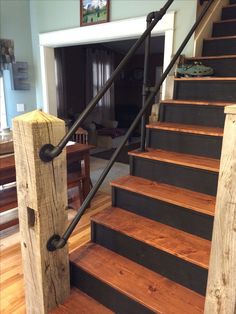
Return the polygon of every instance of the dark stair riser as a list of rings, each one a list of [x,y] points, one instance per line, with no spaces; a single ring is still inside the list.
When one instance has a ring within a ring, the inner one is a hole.
[[[170,122],[182,124],[192,124],[216,127],[224,127],[224,122],[225,118],[224,111],[224,107],[216,106],[210,106],[190,105],[192,104],[186,105],[168,104],[164,103],[166,104],[162,104],[160,109],[162,113],[161,118],[161,122]]]
[[[154,129],[148,129],[148,133],[147,135],[148,141],[147,145],[150,147],[169,151],[173,151],[177,152],[208,157],[220,159],[222,142],[222,137],[208,136],[204,135],[184,133]]]
[[[76,264],[70,263],[71,277],[71,285],[78,288],[105,306],[113,311],[118,314],[125,314],[123,313],[132,314],[136,313],[139,314],[150,314],[154,313],[154,312],[146,308],[142,305],[129,298],[105,283],[101,281],[75,265]]]
[[[217,37],[232,36],[236,36],[236,20],[234,21],[224,22],[218,23],[214,23],[213,26],[213,30],[212,37]]]
[[[157,200],[137,193],[131,192],[126,190],[112,187],[112,206],[119,207],[141,216],[151,219],[178,229],[195,235],[206,239],[211,241],[212,235],[213,221],[214,217],[205,214],[194,211],[190,209],[175,205],[163,201]]]
[[[188,189],[194,191],[211,195],[216,195],[218,179],[218,174],[215,172],[200,169],[178,165],[176,164],[158,161],[152,160],[145,158],[139,158],[132,155],[130,159],[131,167],[131,175],[145,178],[154,181]]]
[[[214,76],[219,77],[236,77],[236,58],[229,58],[225,59],[202,59],[198,61],[202,62],[204,65],[212,67],[214,70]],[[188,59],[186,63],[193,63],[193,61]]]
[[[236,4],[236,0],[230,0],[230,4]]]
[[[207,278],[207,270],[161,250],[155,248],[142,242],[121,233],[102,225],[93,222],[92,225],[93,232],[92,233],[93,236],[92,241],[109,249],[127,258],[152,270],[198,293],[205,295]]]
[[[200,100],[204,101],[208,100],[209,101],[232,102],[236,102],[236,81],[230,80],[185,80],[181,80],[175,81],[174,92],[174,99],[178,99],[193,100],[200,101]]]
[[[212,56],[231,55],[235,55],[236,53],[236,38],[228,39],[227,38],[225,39],[205,40],[203,42],[203,51],[202,56]]]
[[[222,20],[236,19],[236,5],[232,7],[224,7],[222,10]]]

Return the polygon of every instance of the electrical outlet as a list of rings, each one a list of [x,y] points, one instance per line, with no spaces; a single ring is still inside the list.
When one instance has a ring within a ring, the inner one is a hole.
[[[24,104],[17,104],[17,112],[24,112]]]

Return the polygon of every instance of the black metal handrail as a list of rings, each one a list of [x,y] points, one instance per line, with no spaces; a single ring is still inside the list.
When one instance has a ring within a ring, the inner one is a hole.
[[[150,15],[154,17],[153,18],[149,26],[143,33],[130,49],[126,55],[114,71],[95,97],[91,100],[86,108],[78,118],[73,125],[69,131],[62,139],[57,146],[54,147],[52,144],[45,144],[41,149],[39,154],[41,159],[46,162],[52,161],[56,157],[60,154],[70,139],[75,133],[79,127],[87,117],[94,108],[99,101],[110,87],[128,62],[146,38],[151,32],[152,30],[165,14],[169,7],[170,7],[174,0],[168,0],[164,6],[159,11],[150,13],[147,18],[147,20]]]
[[[48,240],[47,245],[47,250],[52,251],[64,247],[84,212],[95,195],[114,163],[118,155],[132,133],[136,127],[138,123],[151,104],[153,98],[159,90],[161,86],[191,37],[205,15],[214,0],[210,0],[201,13],[194,24],[181,45],[168,66],[162,76],[159,82],[155,86],[150,94],[146,100],[144,105],[132,123],[121,143],[112,156],[96,183],[90,191],[80,208],[78,212],[65,232],[61,237],[58,235],[54,235]],[[100,96],[97,95],[92,101],[90,104],[90,108],[85,110],[82,115],[75,123],[72,128],[62,140],[56,148],[47,143],[47,147],[43,146],[40,154],[41,158],[45,161],[50,161],[56,156],[58,156],[60,152],[66,144],[69,139],[74,133],[90,112],[94,103],[94,99],[98,101]],[[162,17],[164,13],[174,0],[167,2],[165,6],[155,15],[155,21],[157,21],[160,12],[162,11]],[[145,39],[148,35],[151,30],[155,25],[151,23],[150,25],[140,38]],[[99,95],[103,95],[109,87],[104,87],[99,93]],[[133,53],[133,47],[137,47],[138,40],[134,46],[133,46],[129,52],[132,51]],[[112,84],[111,79],[109,84],[110,85]],[[114,74],[112,77],[114,78]]]

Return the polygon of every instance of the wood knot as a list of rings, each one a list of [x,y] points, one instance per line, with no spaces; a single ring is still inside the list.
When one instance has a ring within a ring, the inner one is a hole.
[[[151,285],[148,287],[148,290],[151,292],[156,292],[157,290],[157,288]]]
[[[124,273],[121,269],[119,272],[120,275],[124,275]]]

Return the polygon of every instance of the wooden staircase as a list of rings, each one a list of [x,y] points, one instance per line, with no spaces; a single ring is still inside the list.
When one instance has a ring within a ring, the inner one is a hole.
[[[215,205],[224,122],[224,107],[236,101],[236,0],[231,0],[229,5],[223,8],[221,21],[214,23],[212,37],[204,41],[202,57],[190,58],[186,61],[200,60],[215,69],[215,77],[201,78],[185,78],[175,79],[174,99],[162,101],[160,110],[161,114],[159,123],[147,125],[147,151],[143,152],[136,151],[130,152],[130,175],[118,179],[112,183],[112,206],[92,218],[92,234],[90,243],[74,251],[70,257],[72,286],[76,287],[67,303],[60,308],[69,313],[109,313],[163,313],[168,314],[203,313],[204,307]],[[58,308],[54,313],[60,313]]]

